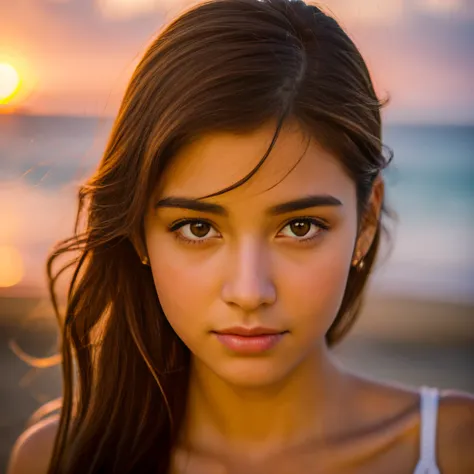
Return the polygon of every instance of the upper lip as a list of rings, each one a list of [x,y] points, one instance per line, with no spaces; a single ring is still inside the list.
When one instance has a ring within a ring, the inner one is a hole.
[[[269,335],[280,334],[286,331],[276,329],[261,327],[245,328],[247,327],[232,327],[224,329],[213,331],[216,333],[221,334],[225,334],[243,336],[254,336]]]

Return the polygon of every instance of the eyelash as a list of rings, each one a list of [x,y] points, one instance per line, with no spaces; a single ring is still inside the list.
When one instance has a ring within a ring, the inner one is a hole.
[[[205,219],[195,219],[182,219],[171,224],[168,228],[169,232],[173,233],[174,237],[179,241],[191,245],[201,245],[207,243],[210,239],[205,238],[193,240],[184,237],[177,231],[186,225],[196,223],[204,223],[214,228],[213,223]],[[330,230],[330,226],[326,221],[312,217],[301,217],[297,218],[294,218],[286,222],[281,228],[280,232],[293,222],[308,222],[318,227],[321,232],[317,232],[314,236],[307,238],[296,239],[297,242],[301,244],[307,244],[319,238],[321,233]]]

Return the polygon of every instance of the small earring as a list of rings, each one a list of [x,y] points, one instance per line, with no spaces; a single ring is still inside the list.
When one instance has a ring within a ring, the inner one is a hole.
[[[363,257],[362,258],[359,252],[357,252],[357,256],[356,257],[352,262],[352,266],[356,268],[358,272],[364,268],[365,264]]]
[[[142,264],[145,265],[149,265],[149,259],[146,255],[141,261]]]

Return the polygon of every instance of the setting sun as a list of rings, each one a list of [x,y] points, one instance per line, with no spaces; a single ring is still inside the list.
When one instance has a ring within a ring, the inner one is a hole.
[[[20,79],[19,75],[13,66],[7,63],[0,63],[0,103],[5,103],[14,95],[18,88],[20,83]]]

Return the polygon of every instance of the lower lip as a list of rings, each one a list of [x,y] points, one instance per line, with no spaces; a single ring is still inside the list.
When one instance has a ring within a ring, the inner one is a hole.
[[[225,334],[215,333],[218,340],[225,346],[232,351],[244,354],[258,354],[270,350],[278,344],[286,333],[252,336],[243,336],[232,334]]]

